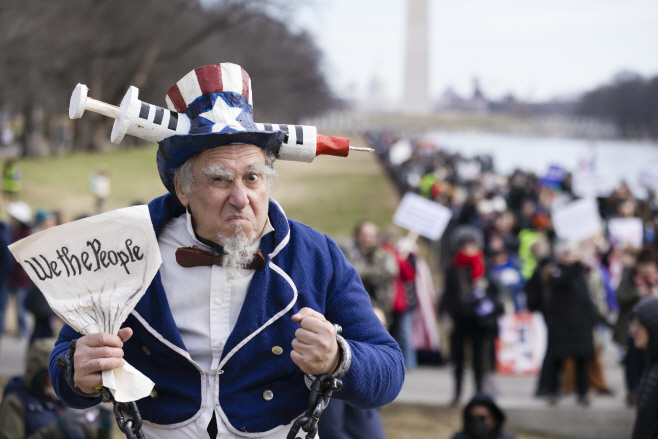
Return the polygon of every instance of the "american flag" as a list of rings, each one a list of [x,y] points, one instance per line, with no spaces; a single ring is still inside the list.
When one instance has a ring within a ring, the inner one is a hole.
[[[192,123],[190,133],[200,134],[213,132],[220,133],[232,133],[242,131],[258,131],[253,121],[253,101],[251,89],[251,81],[247,72],[238,65],[230,63],[219,64],[201,67],[190,72],[169,89],[165,99],[169,110],[184,113],[189,117]]]

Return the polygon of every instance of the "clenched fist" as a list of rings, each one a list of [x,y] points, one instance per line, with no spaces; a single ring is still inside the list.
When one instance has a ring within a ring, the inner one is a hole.
[[[77,340],[74,358],[74,380],[78,387],[84,392],[89,393],[93,393],[95,387],[102,386],[102,371],[121,367],[126,363],[123,359],[123,342],[127,341],[133,334],[132,328],[124,328],[119,330],[118,335],[113,335],[106,333],[99,333],[86,335]]]
[[[291,359],[305,373],[315,375],[330,374],[338,367],[339,354],[334,325],[327,321],[323,315],[312,309],[307,307],[302,309],[291,318],[302,326],[295,332],[295,338],[292,342],[293,351],[291,353]]]

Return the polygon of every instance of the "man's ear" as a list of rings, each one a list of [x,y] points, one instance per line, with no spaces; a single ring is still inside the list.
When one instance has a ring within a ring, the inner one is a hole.
[[[187,193],[182,187],[180,183],[178,178],[174,178],[174,183],[176,195],[181,203],[184,207],[188,207],[189,203],[189,197]]]

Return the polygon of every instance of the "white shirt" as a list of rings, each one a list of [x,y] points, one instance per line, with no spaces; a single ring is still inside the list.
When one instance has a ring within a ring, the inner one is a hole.
[[[247,269],[236,269],[229,277],[229,269],[219,266],[209,266],[186,268],[179,266],[175,258],[175,251],[181,247],[197,246],[203,249],[211,249],[196,239],[192,226],[191,216],[187,213],[168,221],[159,238],[159,245],[163,261],[159,271],[171,311],[188,353],[202,371],[202,399],[200,413],[194,421],[174,428],[161,428],[144,423],[142,430],[147,438],[166,439],[188,439],[209,438],[207,427],[215,411],[218,430],[217,439],[234,439],[242,437],[231,432],[222,417],[217,395],[219,383],[218,367],[224,346],[237,320],[255,271]],[[289,430],[289,426],[262,438],[270,439],[285,439]],[[254,251],[259,248],[261,238],[274,230],[268,219],[261,236],[252,246]]]

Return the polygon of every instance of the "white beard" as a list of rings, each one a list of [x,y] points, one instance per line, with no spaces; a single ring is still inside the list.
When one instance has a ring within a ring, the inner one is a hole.
[[[250,247],[255,240],[255,236],[250,236],[242,232],[242,225],[237,225],[234,231],[234,235],[230,237],[222,236],[218,234],[217,237],[224,250],[223,261],[223,266],[229,269],[229,278],[234,278],[237,274],[237,269],[241,269],[249,265],[254,260],[254,252]]]

